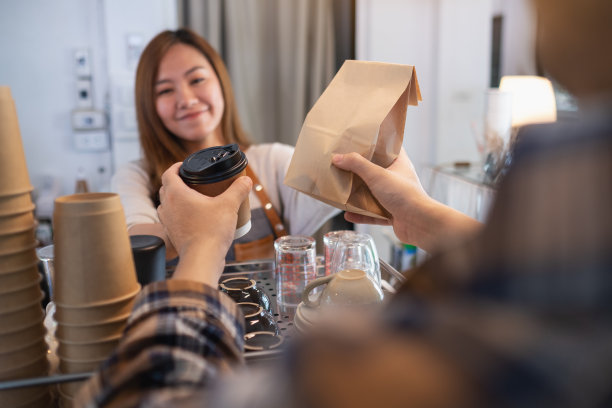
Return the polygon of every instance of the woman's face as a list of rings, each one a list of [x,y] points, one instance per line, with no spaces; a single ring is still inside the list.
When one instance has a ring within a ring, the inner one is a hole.
[[[167,129],[183,141],[185,147],[190,153],[206,147],[225,144],[223,138],[220,125],[225,105],[219,80],[212,66],[203,54],[194,47],[180,43],[172,46],[161,60],[155,85],[156,105],[156,111]]]

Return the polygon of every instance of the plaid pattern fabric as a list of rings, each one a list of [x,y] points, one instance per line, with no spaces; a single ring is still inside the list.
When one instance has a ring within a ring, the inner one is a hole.
[[[136,302],[119,347],[79,392],[75,405],[86,407],[108,406],[119,407],[138,406],[147,407],[160,406],[167,402],[179,400],[184,396],[193,394],[195,390],[205,387],[208,382],[234,370],[235,366],[243,363],[242,351],[243,347],[244,319],[235,302],[219,291],[203,284],[187,281],[169,280],[151,284],[144,287]]]

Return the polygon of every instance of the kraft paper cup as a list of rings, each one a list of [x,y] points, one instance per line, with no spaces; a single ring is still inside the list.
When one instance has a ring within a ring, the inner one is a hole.
[[[98,323],[105,323],[119,319],[122,315],[128,317],[132,309],[136,297],[140,290],[139,286],[135,292],[122,298],[93,306],[72,307],[60,303],[56,303],[56,308],[55,315],[56,321],[66,324],[73,325],[89,325],[93,322]]]
[[[29,210],[23,210],[25,211],[17,212],[10,214],[0,216],[0,229],[4,234],[21,231],[25,230],[34,226],[34,216],[33,211]]]
[[[70,405],[66,405],[71,408],[73,403],[74,398],[77,394],[82,386],[84,385],[85,381],[78,381],[62,383],[58,384],[58,388],[59,392],[61,398],[65,399]]]
[[[6,313],[21,309],[24,304],[30,304],[35,299],[39,299],[42,292],[39,283],[37,282],[30,286],[10,292],[0,294],[0,311]]]
[[[32,407],[41,408],[48,408],[50,405],[50,399],[51,399],[48,386],[38,386],[34,387],[15,388],[0,391],[0,407],[21,408],[28,408]]]
[[[36,247],[38,244],[35,233],[35,228],[33,225],[32,227],[22,231],[5,233],[0,231],[0,255],[5,255]]]
[[[113,338],[108,338],[101,341],[88,343],[75,343],[59,340],[58,349],[58,354],[60,361],[65,358],[71,360],[85,360],[106,359],[115,349],[119,343],[121,336],[117,336]]]
[[[32,201],[31,193],[29,191],[24,193],[7,195],[0,195],[0,216],[11,215],[28,211],[33,211],[35,207]]]
[[[54,295],[56,303],[65,306],[91,306],[120,299],[136,291],[139,287],[136,276],[131,247],[123,212],[118,194],[108,193],[86,193],[60,197],[55,200],[54,221],[55,236],[54,249],[54,266],[55,270]]]
[[[62,358],[59,363],[59,368],[61,372],[66,374],[81,373],[86,373],[95,371],[105,359],[85,360],[73,360],[65,358]]]
[[[29,326],[12,331],[6,331],[0,335],[0,349],[4,353],[13,352],[22,348],[33,344],[37,342],[45,336],[46,330],[43,324],[43,320],[36,322],[30,322]],[[2,369],[0,366],[0,372]]]
[[[179,170],[179,175],[188,186],[205,195],[213,197],[223,193],[233,182],[237,178],[246,175],[246,169],[248,162],[246,155],[242,152],[237,144],[229,144],[229,145],[206,148],[192,154],[185,159]],[[251,227],[250,212],[250,205],[248,197],[240,205],[234,238],[239,238],[249,232]]]
[[[0,371],[0,381],[4,381],[25,378],[44,376],[48,374],[49,365],[47,359],[47,355],[45,354],[35,361],[17,368],[10,370],[4,371]]]
[[[15,105],[9,87],[5,86],[0,86],[0,195],[6,195],[20,193],[27,191],[31,191],[32,187],[29,178],[22,141],[19,129],[17,113]]]
[[[49,391],[47,390],[38,397],[31,401],[20,405],[15,405],[15,408],[46,408],[50,407],[53,399]],[[32,391],[29,392],[32,393]]]
[[[38,260],[34,246],[33,248],[29,248],[10,253],[0,254],[0,274],[11,273],[25,268],[39,261]]]
[[[61,408],[73,408],[74,404],[74,399],[75,398],[66,396],[63,392],[59,392],[59,384],[58,386],[58,393],[59,397],[58,402],[58,407]]]
[[[0,297],[7,293],[23,290],[35,284],[40,284],[42,280],[42,276],[38,271],[37,267],[33,266],[20,271],[17,271],[12,273],[0,275]]]
[[[0,372],[8,371],[33,363],[42,357],[47,355],[48,347],[44,338],[44,337],[29,345],[26,345],[21,348],[6,352],[0,353]]]
[[[61,408],[73,408],[74,400],[75,399],[66,396],[60,393],[59,399],[58,402],[58,407]]]
[[[125,328],[129,314],[106,323],[99,323],[88,325],[71,325],[58,322],[58,324],[55,335],[59,340],[70,341],[76,343],[90,343],[104,338],[120,336]]]
[[[0,311],[0,337],[7,332],[11,332],[23,329],[32,325],[32,322],[40,321],[44,319],[44,312],[40,303],[43,297],[43,293],[41,291],[39,298],[32,300],[29,304],[25,304],[19,309],[8,312]]]

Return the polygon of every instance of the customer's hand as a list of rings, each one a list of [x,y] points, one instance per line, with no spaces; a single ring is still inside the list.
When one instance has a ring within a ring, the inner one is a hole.
[[[386,169],[374,164],[357,153],[337,154],[332,159],[333,164],[338,168],[352,172],[359,176],[368,186],[372,193],[382,205],[393,217],[389,221],[348,212],[344,215],[349,222],[388,225],[392,224],[397,237],[404,242],[415,242],[413,231],[409,228],[411,216],[416,213],[415,209],[430,200],[420,183],[413,165],[402,148],[396,160]]]
[[[339,154],[333,156],[332,161],[335,166],[341,169],[353,172],[363,180],[380,203],[391,215],[391,221],[383,220],[347,212],[344,217],[350,222],[388,225],[392,225],[395,233],[402,242],[416,245],[430,252],[438,249],[446,242],[476,231],[480,228],[480,223],[430,198],[422,187],[413,165],[402,147],[397,159],[386,169],[374,164],[357,153]]]
[[[240,177],[223,193],[216,197],[208,197],[188,187],[177,174],[181,163],[176,163],[163,174],[158,213],[168,235],[179,255],[179,263],[174,274],[173,278],[201,281],[215,287],[223,268],[226,254],[232,242],[236,226],[238,209],[249,193],[253,182],[247,177]]]

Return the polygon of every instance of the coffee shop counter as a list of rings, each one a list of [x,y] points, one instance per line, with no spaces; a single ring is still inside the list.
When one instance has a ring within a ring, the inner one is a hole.
[[[294,324],[294,320],[296,309],[282,306],[277,303],[277,292],[275,275],[274,260],[268,259],[244,262],[227,264],[221,279],[227,279],[231,277],[244,277],[254,280],[257,287],[269,296],[270,302],[270,312],[274,318],[280,335],[284,343],[297,333]],[[87,372],[85,373],[51,375],[47,377],[41,377],[0,382],[0,390],[77,381],[86,379],[93,373]],[[380,264],[382,288],[385,295],[392,293],[405,280],[404,276],[381,259]],[[282,347],[266,349],[260,351],[250,350],[245,351],[245,359],[248,364],[252,364],[276,358],[280,355]],[[324,268],[323,257],[317,257],[317,272],[320,277],[324,275]],[[172,269],[168,269],[168,274],[173,273]]]

